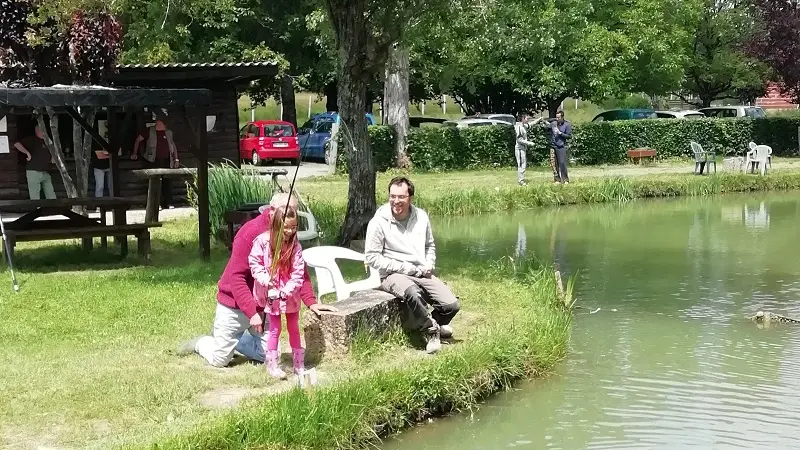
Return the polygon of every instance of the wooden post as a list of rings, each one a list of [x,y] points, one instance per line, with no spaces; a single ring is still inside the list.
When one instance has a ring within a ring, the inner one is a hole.
[[[210,226],[209,203],[208,176],[209,169],[208,164],[208,152],[206,118],[206,107],[197,108],[197,121],[196,136],[198,164],[197,195],[198,195],[198,220],[199,244],[201,256],[204,260],[210,259]]]
[[[120,178],[119,157],[117,153],[121,146],[121,133],[120,124],[117,117],[118,108],[110,105],[107,109],[107,124],[109,144],[110,173],[111,177],[110,190],[111,197],[120,197]],[[126,210],[123,208],[113,208],[113,225],[125,225],[127,221]],[[115,237],[115,240],[120,246],[121,253],[124,258],[127,253],[127,235]]]

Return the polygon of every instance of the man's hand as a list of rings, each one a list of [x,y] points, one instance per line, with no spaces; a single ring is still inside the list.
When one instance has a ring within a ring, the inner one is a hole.
[[[262,334],[263,332],[263,324],[264,322],[262,318],[260,313],[257,313],[251,317],[249,321],[250,325],[257,333]]]
[[[138,157],[137,153],[133,153],[130,155],[130,159],[133,160],[137,160],[138,158]]]
[[[321,312],[325,311],[332,312],[336,312],[337,310],[334,306],[325,304],[317,303],[310,305],[309,309],[317,315],[319,316]]]
[[[31,159],[31,154],[29,153],[25,153],[26,157],[26,161],[30,161]]]
[[[418,266],[418,269],[421,273],[421,277],[424,278],[430,278],[432,275],[432,269],[429,267],[422,265],[424,266]]]

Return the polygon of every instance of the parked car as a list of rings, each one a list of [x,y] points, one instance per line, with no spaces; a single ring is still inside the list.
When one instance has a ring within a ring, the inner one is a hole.
[[[592,122],[623,120],[632,120],[658,118],[654,109],[615,109],[602,112],[593,118]]]
[[[698,119],[708,117],[700,111],[692,110],[686,110],[682,111],[656,111],[657,118],[680,119]]]
[[[508,114],[503,114],[486,113],[482,114],[478,114],[473,116],[466,116],[461,119],[473,119],[477,118],[481,119],[498,120],[506,122],[512,125],[516,124],[516,119],[514,115]]]
[[[294,165],[299,165],[301,155],[295,127],[289,122],[269,120],[249,122],[240,130],[239,148],[240,160],[249,161],[254,165],[260,165],[271,160],[288,160]]]
[[[467,119],[454,120],[450,120],[443,122],[442,126],[447,127],[463,128],[481,126],[492,126],[496,125],[507,126],[512,126],[507,121],[494,119],[472,118],[465,118]]]
[[[762,118],[766,117],[766,113],[761,107],[747,106],[719,106],[715,107],[701,108],[699,111],[703,113],[708,117],[721,118],[740,118],[744,117],[757,118]]]
[[[327,112],[314,115],[310,120],[303,124],[298,132],[298,141],[301,151],[303,159],[323,160],[328,164],[329,150],[328,142],[330,141],[333,124],[339,122],[339,117],[338,113],[332,112]],[[366,113],[365,115],[368,125],[376,125],[376,120],[372,114]]]

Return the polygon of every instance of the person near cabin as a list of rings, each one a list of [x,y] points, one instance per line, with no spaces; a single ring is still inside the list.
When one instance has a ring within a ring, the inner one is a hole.
[[[172,131],[167,128],[163,120],[156,120],[155,125],[148,128],[147,132],[137,135],[131,156],[131,160],[137,160],[140,146],[144,141],[144,150],[142,157],[149,162],[152,168],[179,168],[178,152],[174,140]],[[165,177],[162,179],[161,208],[163,209],[172,208],[171,201],[172,187],[169,178]]]
[[[55,161],[48,148],[44,140],[44,136],[42,130],[36,125],[34,135],[22,139],[14,144],[15,149],[26,156],[26,161],[25,165],[29,196],[31,200],[40,200],[42,190],[46,199],[55,199],[56,195],[49,170]]]

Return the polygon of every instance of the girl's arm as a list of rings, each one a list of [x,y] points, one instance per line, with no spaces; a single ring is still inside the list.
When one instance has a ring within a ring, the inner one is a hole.
[[[269,240],[268,236],[262,234],[257,237],[253,243],[253,245],[249,255],[249,263],[252,275],[256,283],[266,287],[270,283],[269,264]]]
[[[293,262],[291,275],[289,280],[281,287],[280,291],[287,297],[299,293],[304,280],[305,270],[305,262],[302,255],[302,248],[299,242],[295,242]]]

